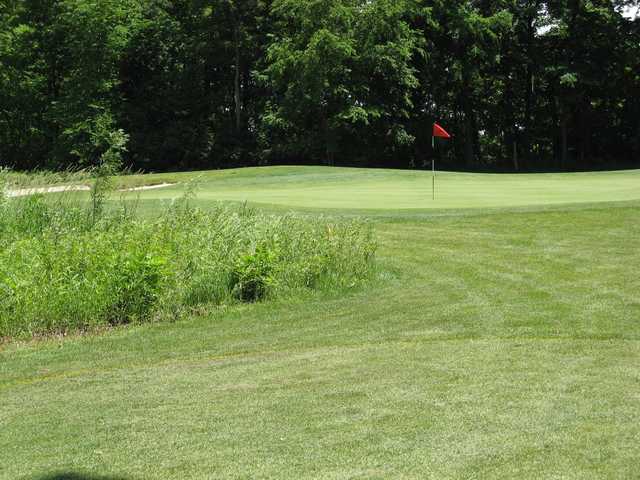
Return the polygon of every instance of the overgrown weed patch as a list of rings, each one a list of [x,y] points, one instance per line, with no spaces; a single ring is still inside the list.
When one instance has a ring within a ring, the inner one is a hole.
[[[188,197],[175,202],[155,219],[142,219],[126,204],[102,211],[97,220],[93,207],[65,195],[55,196],[34,195],[26,198],[0,200],[0,337],[26,337],[174,318],[213,306],[260,301],[310,290],[346,290],[361,284],[371,274],[376,247],[371,230],[364,222],[302,217],[294,215],[273,216],[246,209],[236,210],[222,206],[207,212],[192,207]]]

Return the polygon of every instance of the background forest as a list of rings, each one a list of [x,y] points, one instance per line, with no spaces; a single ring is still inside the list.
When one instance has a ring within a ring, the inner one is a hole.
[[[443,168],[473,170],[572,170],[640,166],[640,19],[635,14],[638,1],[603,0],[0,0],[0,165],[20,169],[93,167],[108,149],[123,153],[128,168],[160,171],[293,163],[420,168],[436,154]],[[430,127],[435,119],[455,135],[451,142],[431,148]]]

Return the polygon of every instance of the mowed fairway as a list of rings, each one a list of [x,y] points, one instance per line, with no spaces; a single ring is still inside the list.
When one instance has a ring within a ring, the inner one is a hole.
[[[640,171],[553,175],[441,174],[437,203],[430,201],[430,178],[426,173],[347,169],[284,167],[201,173],[197,200],[204,206],[219,201],[245,202],[277,212],[290,209],[334,215],[370,215],[380,244],[381,278],[365,289],[329,297],[228,308],[210,316],[170,323],[124,328],[97,335],[0,346],[0,478],[48,478],[49,474],[74,472],[127,479],[212,479],[216,478],[370,479],[637,478],[640,449]],[[143,206],[151,211],[185,190],[180,186],[140,193]],[[194,173],[123,178],[123,185],[188,180]]]

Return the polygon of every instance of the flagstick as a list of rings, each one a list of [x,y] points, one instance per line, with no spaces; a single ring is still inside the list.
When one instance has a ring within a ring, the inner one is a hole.
[[[435,200],[435,136],[432,136],[432,189],[432,198],[434,202]]]

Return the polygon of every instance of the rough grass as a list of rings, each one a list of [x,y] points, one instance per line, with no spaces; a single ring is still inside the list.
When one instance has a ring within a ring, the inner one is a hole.
[[[89,184],[91,181],[91,173],[85,170],[71,171],[61,171],[57,172],[49,171],[21,172],[9,170],[4,170],[0,167],[0,174],[1,180],[9,189],[20,189],[61,185]]]
[[[179,322],[137,325],[98,336],[8,344],[0,354],[0,451],[9,461],[0,463],[0,478],[44,478],[56,471],[128,479],[286,478],[331,479],[369,478],[442,479],[635,478],[640,454],[640,300],[639,202],[505,210],[402,214],[402,219],[378,219],[373,225],[380,245],[376,260],[393,276],[383,283],[328,298],[286,299],[236,306]]]
[[[93,329],[116,325],[178,318],[184,314],[216,306],[293,296],[309,291],[349,290],[371,276],[375,247],[370,229],[363,222],[266,215],[244,209],[239,211],[221,207],[206,212],[190,207],[186,198],[173,204],[152,219],[143,219],[124,207],[112,209],[95,221],[86,207],[59,196],[53,200],[37,196],[0,202],[0,337],[19,337]]]

